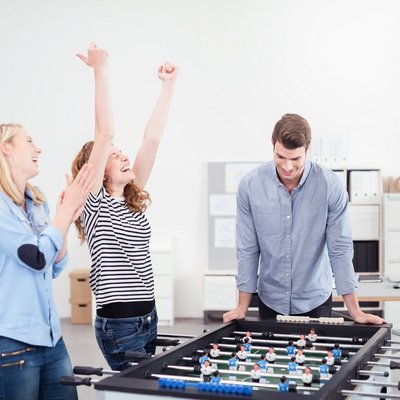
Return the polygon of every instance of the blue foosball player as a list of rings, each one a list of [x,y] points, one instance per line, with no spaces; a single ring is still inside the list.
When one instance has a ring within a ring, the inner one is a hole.
[[[289,390],[289,386],[286,382],[286,376],[282,376],[280,379],[280,383],[279,381],[278,386],[279,392],[288,392]]]
[[[293,345],[293,340],[291,340],[288,342],[288,346],[286,348],[287,354],[291,356],[291,355],[295,355],[296,351],[296,347],[294,346]]]
[[[342,351],[339,347],[339,343],[335,343],[334,348],[332,351],[332,354],[334,358],[341,358],[342,356]]]

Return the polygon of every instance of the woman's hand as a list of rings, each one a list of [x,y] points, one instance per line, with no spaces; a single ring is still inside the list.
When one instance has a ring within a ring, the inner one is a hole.
[[[177,78],[179,70],[179,68],[173,64],[168,62],[166,62],[158,68],[158,77],[164,82],[174,82]]]
[[[87,56],[78,53],[76,56],[81,59],[84,63],[91,67],[95,69],[97,68],[101,68],[107,66],[108,54],[108,52],[104,49],[98,48],[96,44],[92,42],[89,47],[87,52]]]

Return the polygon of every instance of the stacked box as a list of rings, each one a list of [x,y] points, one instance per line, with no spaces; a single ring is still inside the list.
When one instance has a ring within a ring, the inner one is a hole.
[[[73,271],[69,274],[71,282],[71,295],[70,299],[71,307],[71,323],[76,324],[92,324],[92,301],[91,290],[89,284],[89,269],[78,269]]]

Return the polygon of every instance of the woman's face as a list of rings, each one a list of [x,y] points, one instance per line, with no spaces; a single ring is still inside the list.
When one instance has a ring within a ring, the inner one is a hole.
[[[112,186],[118,186],[122,185],[124,186],[131,181],[135,180],[135,175],[132,169],[129,164],[129,158],[125,155],[119,150],[114,146],[112,146],[108,160],[105,169],[105,174],[109,179]]]
[[[36,176],[39,172],[38,160],[41,153],[41,150],[34,144],[32,139],[24,129],[20,128],[14,136],[9,144],[10,168],[11,172],[14,176],[18,176],[28,180]]]

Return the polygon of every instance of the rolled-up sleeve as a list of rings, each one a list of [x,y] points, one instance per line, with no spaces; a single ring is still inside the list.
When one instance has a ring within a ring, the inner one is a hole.
[[[236,228],[237,250],[238,271],[236,278],[238,290],[242,292],[253,293],[257,291],[257,277],[260,255],[260,251],[248,196],[248,183],[246,179],[242,179],[239,185],[237,196],[237,217]]]
[[[333,186],[333,188],[329,196],[327,228],[326,231],[326,239],[329,257],[333,273],[335,277],[336,289],[338,296],[355,292],[358,286],[352,262],[353,256],[353,245],[351,227],[351,223],[348,208],[348,195],[338,180]]]

